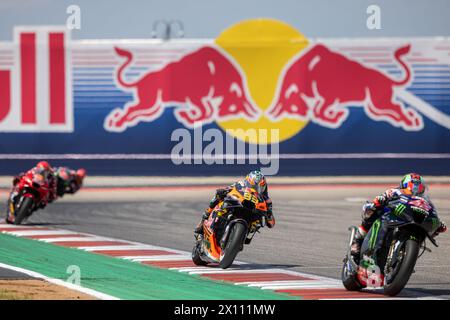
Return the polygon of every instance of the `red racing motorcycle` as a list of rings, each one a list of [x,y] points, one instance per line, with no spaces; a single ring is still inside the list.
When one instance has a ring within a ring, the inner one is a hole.
[[[32,213],[38,209],[46,206],[49,201],[50,188],[46,179],[40,174],[27,173],[21,177],[19,181],[13,186],[7,204],[6,222],[12,224],[18,225],[22,223],[23,220],[31,216]]]

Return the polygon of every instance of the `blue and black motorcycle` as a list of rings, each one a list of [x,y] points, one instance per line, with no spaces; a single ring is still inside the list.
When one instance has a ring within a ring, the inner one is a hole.
[[[426,251],[432,252],[426,246],[426,238],[435,246],[439,247],[433,236],[440,225],[440,221],[437,217],[432,206],[427,199],[422,197],[403,195],[389,202],[384,209],[384,213],[372,226],[363,242],[359,259],[355,259],[351,253],[350,248],[358,228],[354,226],[348,228],[351,232],[349,248],[345,257],[341,275],[343,284],[348,291],[358,291],[366,287],[383,287],[384,295],[395,296],[405,287],[413,272],[417,259]]]

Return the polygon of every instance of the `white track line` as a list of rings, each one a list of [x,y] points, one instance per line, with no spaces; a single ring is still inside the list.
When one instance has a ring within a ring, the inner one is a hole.
[[[190,260],[191,258],[190,256],[176,255],[159,255],[157,256],[150,256],[132,257],[134,256],[126,257],[120,257],[122,258],[131,260],[136,262],[153,261],[177,261]]]
[[[6,224],[6,223],[4,224],[0,224],[0,228],[4,228],[8,229],[13,228],[21,228],[19,229],[34,227],[34,226],[18,225]]]
[[[57,279],[48,277],[39,273],[29,270],[1,263],[0,262],[0,268],[4,268],[18,272],[28,275],[32,277],[41,279],[57,285],[63,286],[67,288],[81,292],[102,300],[120,300],[119,298],[99,292],[95,290],[77,285]]]
[[[74,234],[79,234],[76,232],[64,230],[27,230],[25,231],[13,231],[7,232],[10,234],[21,237],[31,236],[38,235],[55,235]]]
[[[133,250],[160,250],[150,245],[114,245],[112,246],[104,246],[86,247],[82,248],[82,250],[89,251],[108,251]],[[122,241],[125,242],[127,241]]]
[[[153,257],[161,257],[161,258],[163,261],[168,260],[172,260],[169,258],[174,257],[176,258],[174,259],[180,258],[184,259],[187,257],[183,256],[174,254],[172,255],[146,255],[126,256],[122,256],[118,257],[127,260],[132,260],[137,262],[140,261],[144,261],[148,259],[153,260]]]
[[[219,269],[220,268],[214,269],[206,267],[200,267],[196,268],[194,267],[192,268],[182,268],[178,270],[181,272],[187,272],[191,274],[230,274],[237,273],[241,274],[245,273],[254,274],[277,273],[284,274],[288,274],[282,270],[276,269],[245,269],[245,270],[237,268]]]
[[[110,240],[105,240],[104,238],[98,237],[68,237],[64,238],[52,238],[36,239],[40,241],[52,243],[53,242],[88,242],[107,241],[112,241]]]
[[[279,290],[294,289],[292,290],[299,289],[331,289],[344,289],[344,287],[340,284],[328,284],[320,282],[316,282],[318,283],[305,284],[289,285],[275,285],[259,286],[255,286],[249,285],[249,287],[258,287],[263,290]]]
[[[304,280],[279,280],[269,281],[265,280],[267,281],[258,281],[238,282],[234,283],[237,285],[244,285],[257,287],[276,286],[298,286],[302,287],[304,286],[325,285],[329,285],[336,286],[334,285],[339,285],[343,286],[338,281],[330,282],[326,281]]]

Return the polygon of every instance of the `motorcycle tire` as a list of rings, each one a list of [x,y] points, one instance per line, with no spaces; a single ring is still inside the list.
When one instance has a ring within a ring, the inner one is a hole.
[[[397,274],[392,282],[384,286],[384,294],[390,296],[396,296],[406,285],[409,280],[412,273],[413,273],[414,269],[418,256],[420,248],[420,244],[414,240],[410,239],[405,242],[404,247],[405,254],[401,262],[400,268]]]
[[[31,198],[27,197],[22,201],[21,207],[17,209],[16,213],[17,211],[16,217],[13,223],[15,225],[20,225],[25,218],[31,215],[31,212],[30,212],[33,205],[33,201],[35,201]]]
[[[222,269],[225,269],[232,265],[235,258],[241,249],[245,238],[247,229],[242,223],[235,223],[230,231],[230,235],[224,249],[224,255],[219,264]]]
[[[348,274],[347,271],[347,258],[346,258],[343,265],[341,275],[341,279],[344,286],[348,291],[360,291],[363,287],[359,282],[356,277],[356,274],[352,275]]]
[[[200,256],[200,253],[198,248],[199,244],[197,243],[196,243],[193,249],[192,254],[192,260],[195,265],[200,266],[204,266],[208,264],[208,263],[202,260]]]

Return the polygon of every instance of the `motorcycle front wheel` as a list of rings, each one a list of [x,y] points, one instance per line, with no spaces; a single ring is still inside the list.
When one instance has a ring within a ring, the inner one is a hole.
[[[344,260],[344,263],[342,268],[341,277],[342,282],[345,288],[349,291],[360,291],[363,287],[358,281],[356,277],[356,273],[351,273],[349,269],[349,262],[347,256]]]
[[[406,285],[409,280],[412,273],[413,273],[414,269],[418,256],[420,248],[420,244],[415,240],[409,239],[404,244],[400,249],[401,262],[400,260],[394,271],[392,271],[396,273],[393,280],[388,284],[384,284],[384,294],[391,296],[396,296]]]
[[[200,266],[204,266],[208,264],[208,263],[202,260],[200,255],[200,251],[199,249],[200,243],[198,242],[197,241],[193,249],[192,254],[192,260],[195,265]]]
[[[31,210],[33,205],[34,200],[32,198],[28,197],[26,197],[22,202],[21,206],[18,208],[17,208],[15,220],[14,220],[13,224],[18,225],[20,225],[24,218],[25,218],[30,215]]]
[[[224,255],[219,264],[222,269],[228,268],[233,262],[239,251],[240,251],[246,236],[247,229],[245,225],[241,223],[235,223],[230,231],[230,235],[223,251]]]

